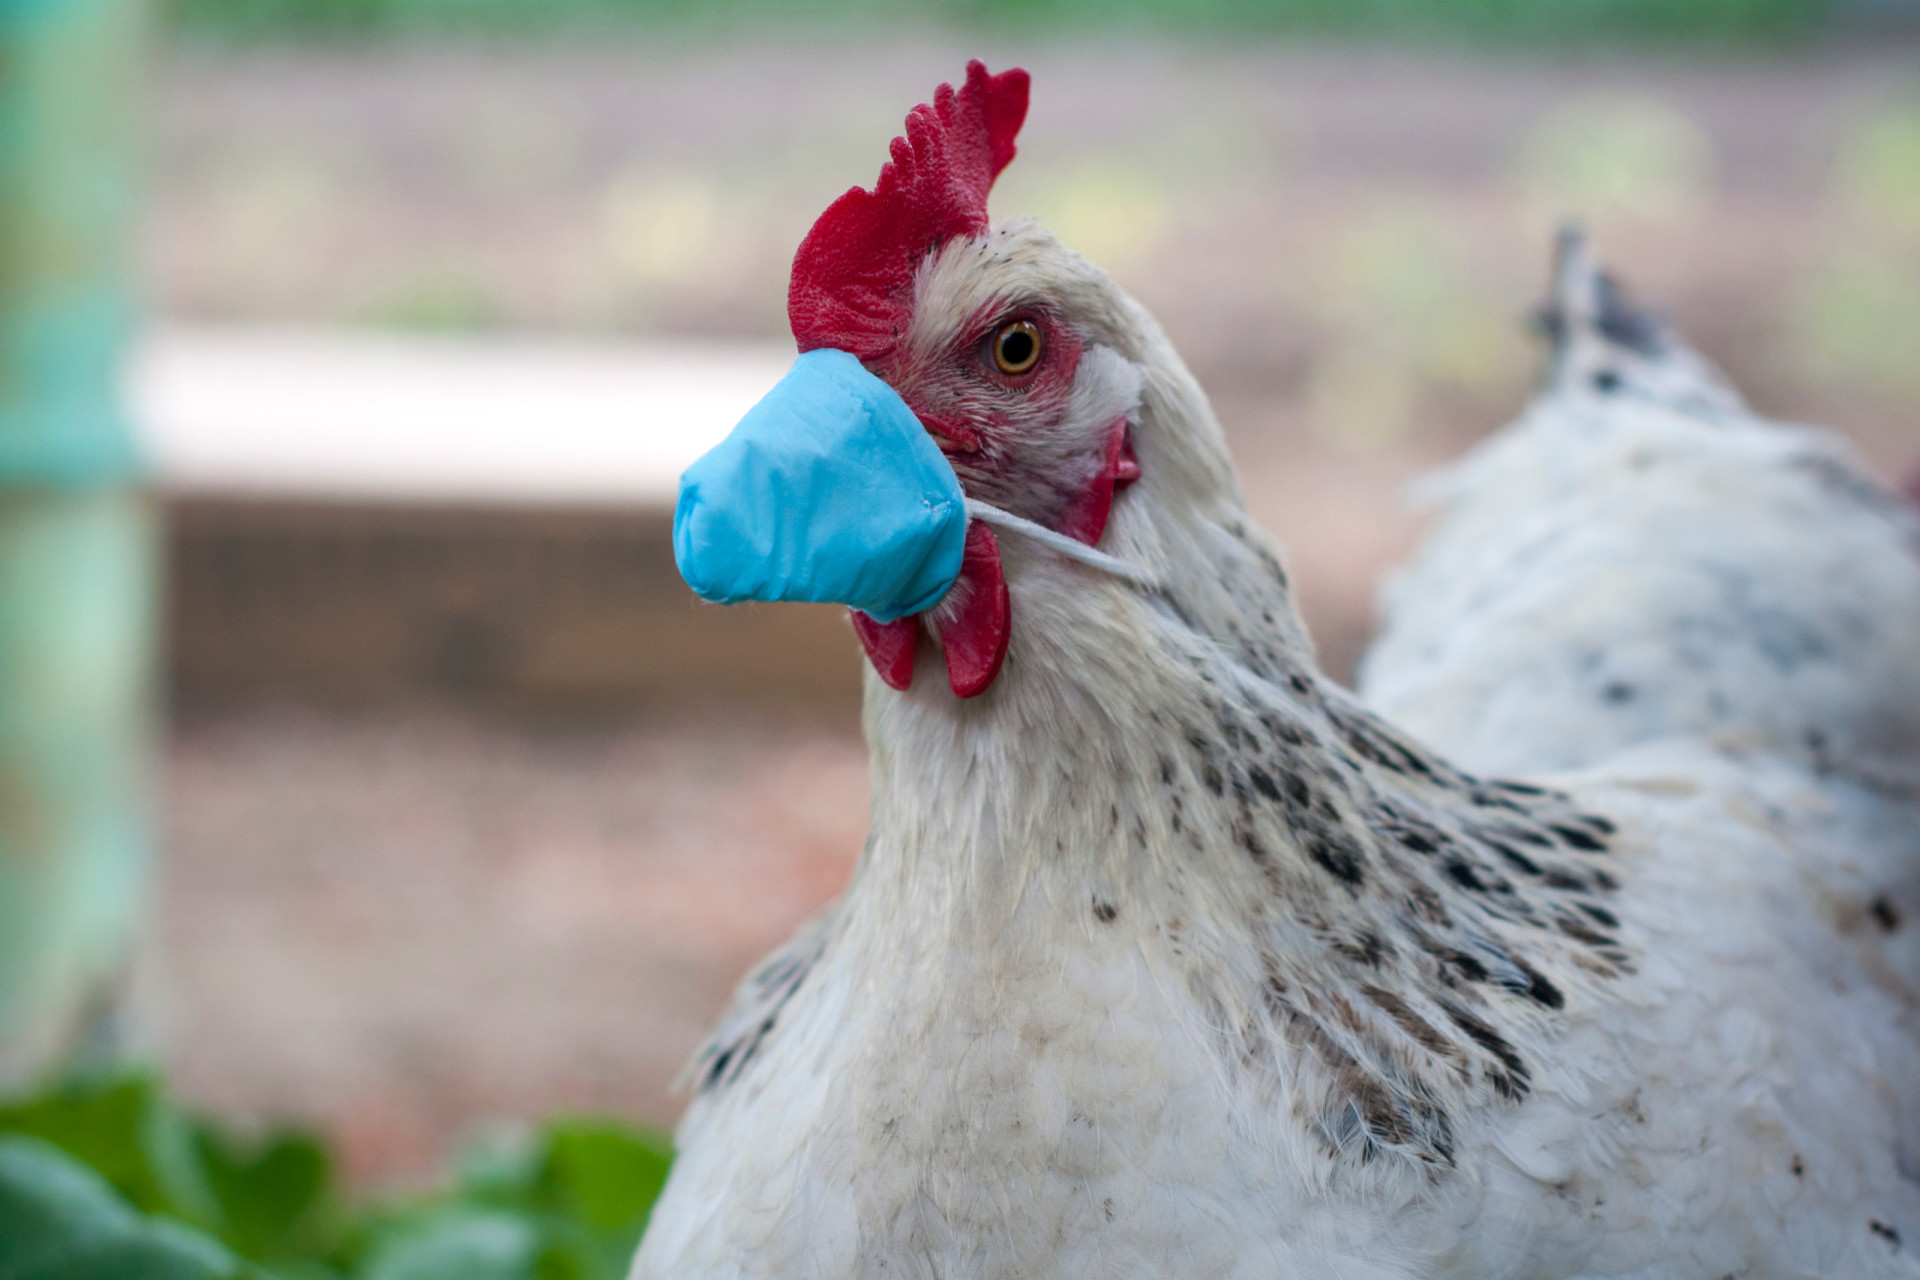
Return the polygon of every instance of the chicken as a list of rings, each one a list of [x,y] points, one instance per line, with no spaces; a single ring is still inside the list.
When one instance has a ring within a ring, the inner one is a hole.
[[[1376,1277],[1920,1275],[1920,1045],[1914,1025],[1920,824],[1872,756],[1871,684],[1902,664],[1890,648],[1847,679],[1774,677],[1804,708],[1789,715],[1688,693],[1685,648],[1628,672],[1664,710],[1643,724],[1589,716],[1585,686],[1511,719],[1525,769],[1452,760],[1318,673],[1277,546],[1251,522],[1208,401],[1148,314],[1031,220],[989,224],[984,202],[1026,112],[1027,78],[977,65],[913,114],[877,184],[829,207],[797,253],[789,307],[802,357],[750,440],[684,485],[675,548],[699,582],[710,531],[745,527],[723,481],[744,476],[741,504],[782,502],[777,421],[807,437],[793,466],[825,465],[846,416],[868,442],[905,407],[947,458],[965,500],[964,548],[937,519],[946,593],[929,607],[855,616],[871,665],[863,710],[874,784],[869,840],[844,896],[749,976],[694,1066],[677,1161],[633,1267],[636,1280]],[[1499,670],[1407,638],[1423,620],[1484,629],[1501,662],[1548,683],[1571,648],[1612,643],[1660,593],[1634,587],[1630,563],[1590,617],[1478,602],[1475,528],[1578,499],[1586,473],[1554,474],[1543,446],[1530,488],[1485,482],[1452,517],[1456,582],[1430,552],[1425,598],[1408,579],[1392,636],[1373,661],[1374,696],[1474,756]],[[1817,444],[1735,424],[1747,448],[1696,442],[1707,426],[1657,405],[1677,385],[1732,424],[1738,403],[1689,362],[1645,354],[1616,372],[1652,405],[1645,431],[1697,460],[1660,519],[1751,520],[1749,569],[1762,593],[1779,541],[1820,563],[1821,511],[1838,516],[1836,564],[1889,556],[1904,535],[1875,495]],[[1562,306],[1561,399],[1609,331],[1608,311]],[[1785,495],[1799,476],[1815,514],[1742,497]],[[763,544],[778,559],[811,534],[800,519]],[[1899,610],[1819,580],[1820,600]],[[1795,746],[1809,723],[1830,734],[1816,762]]]
[[[1426,487],[1447,509],[1439,528],[1386,592],[1385,626],[1362,665],[1359,686],[1369,705],[1471,769],[1499,772],[1564,768],[1593,763],[1633,743],[1685,735],[1790,757],[1809,767],[1912,786],[1920,777],[1920,521],[1913,508],[1867,478],[1867,470],[1839,440],[1757,419],[1716,371],[1656,317],[1631,307],[1576,233],[1564,235],[1545,324],[1556,345],[1548,387],[1522,418]]]

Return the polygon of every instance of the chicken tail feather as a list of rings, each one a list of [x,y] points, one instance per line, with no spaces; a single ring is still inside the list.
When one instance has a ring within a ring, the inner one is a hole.
[[[1746,404],[1714,365],[1687,344],[1664,316],[1633,304],[1616,279],[1602,268],[1585,232],[1569,224],[1558,235],[1550,297],[1536,310],[1535,321],[1552,346],[1547,389],[1562,394],[1637,395],[1703,417],[1746,416]]]

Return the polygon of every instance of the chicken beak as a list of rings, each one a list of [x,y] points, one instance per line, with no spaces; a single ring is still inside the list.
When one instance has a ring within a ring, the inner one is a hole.
[[[961,572],[968,529],[964,497],[951,465],[900,395],[845,351],[818,349],[801,354],[791,369],[720,444],[696,461],[681,477],[672,533],[676,564],[695,594],[713,602],[809,601],[842,603],[884,621],[928,610],[945,596]]]

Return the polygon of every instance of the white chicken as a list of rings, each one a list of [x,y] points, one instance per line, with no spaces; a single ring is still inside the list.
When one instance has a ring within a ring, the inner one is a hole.
[[[1002,541],[976,520],[952,590],[923,614],[855,624],[873,662],[864,711],[874,779],[870,839],[844,897],[753,974],[697,1063],[676,1164],[633,1267],[636,1280],[1677,1276],[1920,1276],[1920,1034],[1914,1025],[1920,832],[1900,786],[1914,695],[1920,571],[1908,522],[1830,446],[1755,423],[1680,347],[1616,304],[1576,254],[1561,270],[1559,379],[1536,414],[1464,472],[1453,514],[1398,596],[1392,628],[1367,668],[1370,693],[1453,759],[1319,675],[1274,545],[1250,520],[1208,402],[1150,316],[1029,220],[989,226],[984,203],[1026,110],[1026,76],[971,65],[965,87],[916,110],[878,183],[830,207],[799,250],[789,299],[800,348],[846,350],[913,409],[980,510],[1027,523]],[[1125,565],[1121,574],[1060,551],[1062,533]]]
[[[1566,767],[1598,761],[1633,743],[1680,735],[1787,756],[1815,769],[1906,784],[1920,781],[1920,522],[1913,508],[1867,478],[1867,469],[1835,438],[1757,419],[1717,372],[1655,316],[1631,308],[1576,233],[1563,234],[1552,299],[1542,314],[1556,349],[1547,387],[1523,417],[1425,487],[1447,507],[1444,520],[1386,593],[1385,625],[1362,666],[1360,691],[1374,708],[1468,768],[1498,772]]]

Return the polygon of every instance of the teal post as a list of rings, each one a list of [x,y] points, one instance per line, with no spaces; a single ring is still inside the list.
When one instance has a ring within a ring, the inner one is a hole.
[[[130,271],[136,117],[144,17],[140,0],[0,0],[0,1088],[53,1066],[99,1032],[113,1010],[148,874],[156,596],[155,522],[117,393],[132,322]]]

